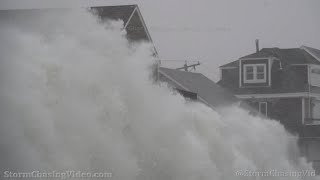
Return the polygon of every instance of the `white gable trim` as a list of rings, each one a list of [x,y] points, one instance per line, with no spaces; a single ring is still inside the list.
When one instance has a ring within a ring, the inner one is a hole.
[[[144,20],[138,6],[137,5],[136,10],[143,25],[145,31],[148,37],[149,41],[153,43],[152,39],[147,28]]]
[[[124,26],[124,29],[126,29],[133,16],[136,11],[137,7],[135,7],[132,13]]]
[[[148,30],[145,22],[143,18],[140,10],[138,6],[136,4],[135,12],[136,10],[138,14],[141,21],[143,25],[143,27],[145,31],[150,42],[152,43],[153,47],[153,48],[155,52],[156,57],[158,57],[158,52],[155,46],[150,34]]]
[[[309,49],[304,46],[302,46],[299,48],[304,50],[313,57],[317,60],[320,61],[320,58],[315,55],[310,51],[308,50]]]

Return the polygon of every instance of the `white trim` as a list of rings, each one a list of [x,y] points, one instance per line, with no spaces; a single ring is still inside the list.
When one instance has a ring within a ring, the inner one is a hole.
[[[147,28],[144,20],[138,6],[137,5],[136,10],[138,13],[140,19],[143,25],[145,31],[147,35],[149,40],[150,40],[150,43],[151,41],[153,45],[153,43],[152,39]]]
[[[267,85],[261,85],[251,86],[247,85],[245,86],[239,87],[243,89],[246,88],[266,88],[271,86]]]
[[[137,7],[135,7],[132,13],[124,26],[123,30],[124,29],[126,29],[133,16],[136,11]]]
[[[170,80],[175,83],[182,88],[183,88],[183,90],[187,91],[192,92],[192,91],[177,81],[168,75],[164,72],[159,69],[159,73],[160,73],[164,76]],[[209,107],[213,109],[215,109],[212,105],[205,100],[198,94],[197,93],[197,98],[203,103],[207,105]]]
[[[308,77],[307,76],[308,80],[308,91],[310,94],[310,84],[311,86],[310,78],[310,73],[311,73],[310,69],[310,65],[309,64],[307,65],[308,71],[308,75],[307,73]]]
[[[312,98],[313,97],[320,98],[320,94],[312,93],[304,92],[300,92],[298,93],[285,93],[269,94],[252,94],[238,95],[234,95],[238,98],[243,99],[260,98],[286,98],[303,97],[308,97],[309,94]]]
[[[320,68],[320,65],[312,64],[307,64],[313,67],[315,67]]]
[[[243,60],[239,59],[239,86],[241,89],[242,85],[242,61]]]
[[[302,46],[299,48],[304,50],[313,57],[317,60],[320,61],[320,58],[315,55],[310,51],[309,51],[307,47],[303,46]]]
[[[266,112],[267,113],[262,115],[268,116],[268,103],[266,102],[259,102],[259,113],[262,114],[261,111],[261,105],[264,104],[265,104],[266,109],[265,110]]]
[[[271,58],[269,58],[268,61],[268,73],[269,71],[268,76],[268,83],[271,88],[271,68],[272,70],[271,63]]]
[[[242,60],[260,60],[267,59],[274,58],[272,55],[271,57],[267,57],[253,58],[239,58]]]
[[[320,122],[316,121],[311,123],[307,123],[304,125],[311,126],[320,125]]]
[[[302,100],[301,104],[302,102],[302,124],[305,124],[305,98],[301,98]]]
[[[158,57],[158,52],[155,46],[150,34],[148,30],[145,22],[142,15],[140,10],[137,4],[136,6],[136,10],[141,21],[143,25],[143,27],[147,35],[150,42],[152,43],[153,47],[153,48],[155,52],[156,57]]]
[[[244,83],[266,83],[267,81],[267,74],[266,70],[267,72],[266,64],[244,64],[243,66],[244,72],[243,74],[244,78]],[[263,66],[264,70],[264,79],[260,79],[256,78],[258,77],[258,72],[257,67],[259,66]],[[252,74],[253,72],[253,79],[247,79],[247,67],[252,67],[253,71]]]

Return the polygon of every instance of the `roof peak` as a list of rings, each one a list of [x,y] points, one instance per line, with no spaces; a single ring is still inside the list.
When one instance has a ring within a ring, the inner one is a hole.
[[[313,57],[319,61],[320,61],[320,50],[318,49],[306,46],[301,46],[300,49],[304,50]]]

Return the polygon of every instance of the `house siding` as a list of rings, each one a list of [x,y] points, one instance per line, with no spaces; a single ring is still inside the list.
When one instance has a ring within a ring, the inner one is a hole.
[[[239,68],[235,68],[233,69],[221,69],[221,74],[222,78],[220,82],[218,83],[224,87],[232,90],[233,89],[237,89],[239,86]]]
[[[269,98],[263,99],[250,99],[244,100],[248,104],[255,108],[258,112],[259,108],[259,102],[267,102],[267,114],[268,118],[274,119],[277,120],[286,127],[289,132],[296,134],[301,134],[302,129],[302,99],[300,98]]]
[[[221,66],[222,76],[219,84],[223,87],[227,88],[235,94],[243,98],[243,102],[250,105],[256,111],[251,111],[252,114],[259,114],[259,102],[267,102],[268,110],[267,117],[278,121],[291,133],[298,135],[299,139],[299,145],[301,149],[302,155],[306,156],[308,161],[313,162],[313,165],[317,172],[317,174],[320,174],[320,154],[319,150],[320,146],[320,124],[314,123],[309,114],[310,107],[308,93],[320,94],[320,88],[309,85],[309,66],[319,64],[320,62],[302,49],[296,48],[291,49],[265,48],[260,51],[250,55],[242,57],[241,59]],[[267,68],[267,72],[271,72],[270,76],[267,75],[271,82],[271,86],[267,86],[267,84],[245,85],[243,80],[244,75],[235,69],[229,69],[235,66],[240,67],[240,72],[244,72],[243,67],[244,63],[255,63],[259,64],[266,63],[262,60],[269,58],[270,57],[269,63],[266,64],[272,66]],[[305,97],[289,97],[293,93],[300,93]],[[252,94],[257,95],[256,98],[252,98]],[[260,97],[269,97],[267,98],[258,98]],[[281,97],[277,96],[281,93]]]
[[[149,41],[148,35],[144,28],[144,26],[142,20],[141,20],[137,11],[135,11],[131,19],[126,28],[127,34],[127,38],[131,41],[135,42],[140,41]]]
[[[293,65],[287,65],[281,68],[279,61],[274,60],[271,64],[271,87],[266,83],[259,83],[255,85],[250,83],[251,85],[245,84],[239,88],[239,68],[231,69],[221,69],[221,73],[222,75],[221,79],[218,83],[223,87],[227,88],[235,94],[239,95],[244,94],[261,94],[284,93],[305,92],[309,92],[308,84],[308,66],[304,65],[295,66]],[[243,62],[241,66],[243,68],[243,64],[260,64],[264,61],[252,60],[246,60],[249,62]],[[241,73],[241,81],[243,85],[243,73]],[[267,82],[269,79],[269,74],[267,74]],[[267,65],[267,73],[269,73],[268,70],[268,62]]]

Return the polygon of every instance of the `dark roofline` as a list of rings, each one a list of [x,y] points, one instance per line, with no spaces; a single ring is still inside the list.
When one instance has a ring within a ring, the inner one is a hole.
[[[156,58],[158,55],[158,53],[150,34],[150,33],[146,25],[146,23],[143,17],[139,7],[137,4],[128,4],[124,5],[120,5],[102,6],[94,6],[80,7],[76,7],[90,10],[97,9],[102,8],[100,9],[107,8],[123,8],[129,12],[130,15],[128,16],[124,16],[127,18],[123,19],[119,17],[121,19],[124,21],[124,28],[126,28],[135,12],[136,12],[140,19],[144,30],[147,36],[148,41],[153,45],[153,47],[155,54]],[[14,9],[7,9],[1,10],[0,8],[0,11],[4,12],[7,11],[7,12],[12,11],[16,11],[20,12],[27,11],[38,11],[42,12],[54,10],[62,10],[62,11],[66,10],[75,9],[72,7],[56,7],[52,8],[34,8]],[[127,9],[124,8],[128,7],[127,8]]]
[[[137,12],[139,17],[140,18],[144,29],[147,35],[148,39],[153,45],[154,51],[155,51],[155,55],[158,56],[158,52],[155,46],[149,31],[147,27],[146,23],[143,17],[139,7],[137,4],[132,4],[130,5],[122,5],[106,6],[98,6],[88,7],[91,8],[95,8],[112,7],[130,7],[130,6],[134,7],[134,9],[131,14],[127,22],[123,22],[125,23],[124,25],[124,29],[126,28],[135,12]]]
[[[128,4],[124,5],[113,5],[99,6],[89,6],[89,8],[103,7],[120,7],[129,6],[133,6],[138,7],[138,5],[136,4]]]
[[[138,7],[138,4],[123,4],[119,5],[108,5],[102,6],[104,5],[100,6],[91,6],[75,7],[51,7],[35,8],[23,8],[7,9],[0,9],[0,11],[5,11],[22,10],[49,10],[60,9],[64,9],[68,10],[66,9],[82,8],[89,8],[106,7],[117,7],[130,6],[134,6]]]
[[[222,87],[201,73],[190,72],[182,71],[174,69],[159,67],[158,72],[165,77],[175,84],[176,87],[188,92],[192,92],[197,94],[199,101],[214,109],[239,102],[238,98],[232,93],[228,90]],[[204,91],[208,88],[212,90],[210,92],[208,95],[208,91]],[[219,95],[213,98],[212,93],[218,93],[213,95]],[[203,82],[200,85],[199,82]]]
[[[234,68],[238,67],[238,64],[239,60],[234,60],[236,61],[233,61],[229,63],[219,66],[219,68],[226,68],[227,67]]]
[[[319,61],[320,61],[320,50],[318,49],[306,46],[301,46],[300,48],[304,50],[312,56]]]
[[[313,48],[312,48],[305,46],[301,46],[301,48],[291,48],[281,49],[276,47],[274,48],[264,48],[262,49],[258,52],[254,53],[241,57],[237,60],[231,62],[220,66],[220,68],[229,68],[238,67],[237,62],[242,59],[261,58],[268,58],[272,57],[277,58],[281,60],[285,60],[286,63],[291,64],[290,59],[285,59],[287,58],[286,56],[288,52],[291,56],[292,58],[292,53],[297,53],[295,54],[299,56],[304,58],[300,59],[301,63],[297,62],[292,62],[292,64],[314,64],[319,65],[320,63],[320,57],[319,57],[313,53],[317,52],[316,53],[320,52],[320,50]]]

